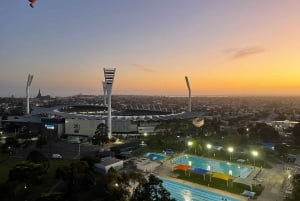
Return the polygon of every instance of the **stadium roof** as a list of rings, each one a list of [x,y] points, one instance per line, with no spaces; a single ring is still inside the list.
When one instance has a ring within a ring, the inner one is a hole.
[[[136,112],[132,112],[131,115],[126,112],[126,115],[122,115],[122,112],[116,113],[113,114],[112,119],[116,120],[120,120],[127,121],[125,120],[138,121],[158,121],[163,120],[184,119],[188,119],[195,118],[203,116],[203,113],[199,112],[186,112],[171,114],[173,113],[161,113],[158,111],[149,111],[141,110],[143,111],[136,110]],[[33,107],[32,115],[33,114],[37,115],[37,114],[41,115],[57,117],[69,119],[76,119],[97,120],[103,120],[107,119],[107,115],[106,114],[92,115],[73,113],[69,113],[60,111],[60,108],[67,107],[62,105],[63,106],[50,107],[52,108]],[[146,113],[149,112],[149,114]]]

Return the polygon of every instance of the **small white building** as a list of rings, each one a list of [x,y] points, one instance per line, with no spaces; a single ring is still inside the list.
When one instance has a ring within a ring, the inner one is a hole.
[[[96,172],[106,174],[110,168],[114,168],[115,170],[119,170],[123,168],[123,160],[117,159],[118,158],[109,157],[105,157],[103,158],[102,158],[100,163],[98,163],[94,164],[94,169]]]
[[[145,172],[152,172],[158,167],[162,164],[161,163],[151,160],[147,158],[138,158],[140,159],[136,159],[135,164],[137,169]]]

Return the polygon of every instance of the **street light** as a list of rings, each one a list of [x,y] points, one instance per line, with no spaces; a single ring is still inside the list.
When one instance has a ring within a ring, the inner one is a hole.
[[[193,144],[193,142],[192,141],[188,141],[187,146],[188,144],[189,148],[191,148]]]
[[[247,126],[246,130],[246,134],[248,138],[249,136],[249,128]]]
[[[256,151],[252,151],[253,158],[254,162],[254,167],[255,165],[255,157],[259,156],[258,155],[258,152]]]
[[[228,147],[228,149],[230,156],[230,160],[231,162],[231,157],[233,156],[231,156],[233,151],[234,151],[233,147]]]
[[[212,146],[211,144],[207,144],[208,154],[209,157],[210,148],[211,150]]]

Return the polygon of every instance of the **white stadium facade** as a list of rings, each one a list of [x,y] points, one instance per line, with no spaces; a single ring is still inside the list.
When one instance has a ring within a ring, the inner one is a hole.
[[[106,123],[108,117],[107,114],[107,107],[103,106],[87,105],[67,105],[49,108],[34,107],[31,116],[35,116],[35,118],[40,118],[45,127],[53,128],[58,131],[58,135],[66,134],[70,136],[91,137],[94,135],[97,127],[100,123]],[[148,134],[155,134],[155,127],[165,121],[189,119],[193,120],[202,116],[202,114],[198,112],[190,112],[174,113],[162,111],[144,110],[130,110],[119,111],[113,110],[111,118],[112,122],[112,135],[117,136],[121,135],[126,136],[132,136]],[[30,121],[28,116],[29,119],[24,121]]]

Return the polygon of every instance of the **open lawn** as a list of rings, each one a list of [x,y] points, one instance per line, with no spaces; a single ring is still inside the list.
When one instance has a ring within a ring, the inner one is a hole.
[[[52,187],[58,182],[60,181],[55,178],[56,171],[58,167],[66,166],[70,164],[71,162],[71,160],[60,159],[58,160],[50,160],[50,166],[47,172],[47,176],[46,174],[45,177],[43,181],[40,185],[36,185],[32,187],[32,192],[36,192],[33,194],[29,194],[28,196],[29,200],[34,200],[38,198],[42,193],[46,193],[49,192]]]
[[[21,159],[15,158],[9,158],[9,159],[2,161],[0,165],[0,184],[2,184],[7,181],[7,180],[9,176],[9,171],[18,163],[22,161]]]
[[[9,158],[9,154],[0,153],[0,164],[3,160],[4,161]]]

